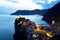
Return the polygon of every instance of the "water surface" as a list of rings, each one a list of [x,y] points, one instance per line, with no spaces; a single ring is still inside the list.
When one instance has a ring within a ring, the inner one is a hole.
[[[9,15],[0,15],[0,40],[13,40],[14,28],[14,22],[17,16]],[[48,24],[46,22],[42,20],[43,16],[37,16],[27,15],[22,16],[25,17],[27,19],[29,19],[37,24]]]

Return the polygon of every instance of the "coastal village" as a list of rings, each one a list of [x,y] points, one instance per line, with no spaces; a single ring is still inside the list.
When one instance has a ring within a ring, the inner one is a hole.
[[[46,12],[43,16],[43,20],[47,22],[48,24],[49,22],[48,26],[44,24],[37,24],[29,19],[27,19],[21,16],[21,15],[16,18],[15,21],[14,25],[15,29],[14,40],[60,40],[60,2],[54,6]],[[17,12],[15,13],[19,13],[21,12]]]
[[[19,39],[20,40],[60,40],[60,23],[56,23],[55,20],[51,20],[53,21],[51,23],[53,24],[49,24],[47,28],[43,26],[47,26],[43,24],[37,24],[34,22],[21,16],[18,16],[16,19],[14,25],[15,23],[15,35],[14,36],[15,40]]]
[[[60,40],[60,0],[0,0],[0,40]]]

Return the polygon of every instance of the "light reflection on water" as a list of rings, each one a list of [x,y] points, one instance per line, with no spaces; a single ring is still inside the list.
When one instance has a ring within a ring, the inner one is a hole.
[[[14,22],[17,16],[9,15],[0,15],[0,40],[13,40],[14,28]],[[37,24],[48,24],[46,22],[42,20],[43,16],[37,16],[27,15],[22,16],[25,17],[27,19],[29,19]]]

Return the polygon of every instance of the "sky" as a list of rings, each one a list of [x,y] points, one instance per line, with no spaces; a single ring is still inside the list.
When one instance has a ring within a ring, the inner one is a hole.
[[[9,14],[13,13],[18,10],[31,10],[38,9],[42,10],[43,9],[47,9],[52,7],[59,2],[60,2],[60,0],[0,0],[0,14]]]

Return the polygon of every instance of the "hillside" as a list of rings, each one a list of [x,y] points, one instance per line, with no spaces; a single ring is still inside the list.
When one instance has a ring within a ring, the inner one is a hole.
[[[10,14],[13,15],[21,15],[19,14],[24,15],[31,15],[38,14],[42,15],[46,13],[47,9],[41,10],[36,9],[34,10],[18,10],[14,13]]]
[[[44,15],[43,20],[44,20],[49,23],[51,23],[53,19],[54,20],[57,22],[60,22],[60,1],[59,3],[55,5],[45,14]]]

